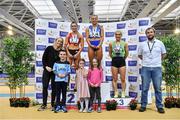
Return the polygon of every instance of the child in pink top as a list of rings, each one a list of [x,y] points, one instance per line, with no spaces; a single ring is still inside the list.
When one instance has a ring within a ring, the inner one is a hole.
[[[102,68],[99,67],[98,62],[96,58],[94,58],[92,62],[93,62],[92,65],[93,66],[89,69],[88,76],[89,89],[90,93],[90,107],[88,111],[91,112],[93,111],[93,102],[96,94],[96,98],[98,101],[98,107],[97,112],[100,113],[101,111],[101,95],[100,90],[101,92],[100,87],[101,83],[103,80],[103,72]]]
[[[88,72],[88,70],[84,68],[85,61],[84,59],[80,59],[79,64],[79,66],[77,70],[76,71],[76,82],[77,96],[77,100],[80,100],[80,105],[81,107],[79,112],[88,112],[88,108],[90,95],[89,91],[87,78]],[[84,101],[85,103],[85,109],[84,106]]]

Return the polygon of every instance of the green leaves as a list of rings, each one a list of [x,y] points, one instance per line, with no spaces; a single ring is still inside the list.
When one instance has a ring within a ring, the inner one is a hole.
[[[34,56],[30,51],[31,43],[29,38],[25,36],[19,36],[17,37],[8,37],[4,38],[2,42],[3,44],[2,52],[4,57],[2,58],[0,63],[1,63],[2,66],[4,71],[6,71],[9,76],[9,80],[7,84],[8,84],[10,88],[15,88],[23,85],[27,85],[28,84],[27,75],[30,71],[31,66],[30,62],[33,61],[33,56]]]
[[[166,85],[171,87],[173,88],[177,86],[175,85],[178,85],[180,81],[179,74],[180,76],[180,70],[179,72],[180,66],[179,67],[180,63],[180,36],[176,35],[170,35],[168,36],[164,36],[160,38],[164,44],[166,48],[167,52],[167,56],[165,60],[163,62],[163,66],[165,69],[163,73],[163,77],[166,82]]]

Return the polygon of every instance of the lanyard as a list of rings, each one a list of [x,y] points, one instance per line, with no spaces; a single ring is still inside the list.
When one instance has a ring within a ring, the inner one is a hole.
[[[97,26],[94,28],[93,26],[92,31],[93,37],[95,37],[97,33]]]
[[[147,42],[150,53],[151,53],[151,52],[153,49],[155,42],[154,40],[152,47],[150,48],[149,42]]]
[[[77,35],[72,35],[73,42],[77,42]]]

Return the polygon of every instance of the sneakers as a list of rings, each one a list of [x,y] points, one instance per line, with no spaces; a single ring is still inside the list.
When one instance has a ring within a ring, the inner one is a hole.
[[[53,107],[52,106],[51,111],[55,111],[55,107]]]
[[[139,112],[143,112],[146,111],[146,107],[140,107]]]
[[[165,113],[164,109],[162,108],[158,108],[158,112],[161,113]]]
[[[91,106],[88,110],[88,114],[89,113],[93,112],[93,108]]]
[[[121,93],[121,97],[124,98],[125,98],[125,91],[122,91]]]
[[[47,107],[46,105],[45,105],[41,105],[40,108],[39,107],[37,111],[43,111],[48,108]]]
[[[64,113],[68,112],[65,106],[62,106],[62,110]]]
[[[83,113],[87,113],[88,111],[89,110],[85,108],[83,111]]]
[[[114,98],[118,98],[119,94],[118,96],[118,92],[114,92]]]
[[[157,108],[157,111],[160,113],[165,113],[164,109],[162,108]],[[147,110],[146,109],[145,107],[141,107],[139,110],[139,112],[143,112]]]
[[[114,98],[118,98],[118,95],[114,95]]]
[[[61,107],[59,106],[58,105],[54,111],[54,113],[56,113],[61,112]]]
[[[83,111],[82,107],[79,111],[81,114]]]
[[[99,113],[103,112],[101,110],[101,107],[98,107],[97,112]]]

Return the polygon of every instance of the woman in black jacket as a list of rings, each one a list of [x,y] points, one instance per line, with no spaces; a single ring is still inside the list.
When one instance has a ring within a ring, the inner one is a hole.
[[[57,38],[56,40],[55,38],[54,44],[52,46],[48,46],[45,50],[43,55],[42,60],[44,70],[43,73],[42,78],[43,92],[42,90],[43,98],[43,103],[39,109],[38,110],[38,111],[42,111],[46,109],[47,107],[47,102],[48,90],[48,86],[51,78],[51,90],[52,88],[51,97],[51,102],[52,110],[54,110],[55,97],[56,93],[55,88],[55,76],[52,70],[53,70],[53,66],[56,61],[59,61],[59,52],[62,48],[63,50],[63,38]]]

